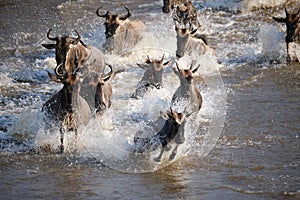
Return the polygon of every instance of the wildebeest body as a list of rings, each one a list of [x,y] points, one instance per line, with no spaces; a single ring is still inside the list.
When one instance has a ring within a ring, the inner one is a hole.
[[[104,17],[106,20],[104,24],[105,26],[105,30],[106,40],[104,44],[103,43],[103,47],[107,52],[114,53],[126,53],[127,51],[131,51],[132,49],[137,43],[141,38],[141,31],[145,30],[145,24],[140,21],[132,21],[128,19],[131,15],[130,10],[126,7],[125,7],[127,11],[127,15],[114,15],[112,14],[108,11],[104,14],[103,15],[99,13],[100,8],[98,8],[96,13],[100,17]]]

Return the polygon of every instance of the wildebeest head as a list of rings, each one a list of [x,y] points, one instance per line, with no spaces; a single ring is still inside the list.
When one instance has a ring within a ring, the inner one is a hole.
[[[168,13],[175,8],[179,6],[187,6],[193,3],[192,2],[191,0],[163,0],[163,3],[162,10],[164,13]]]
[[[78,68],[76,69],[72,72],[71,73],[65,70],[63,64],[61,64],[55,67],[55,74],[48,72],[49,77],[54,81],[58,83],[62,83],[64,85],[62,89],[49,100],[46,102],[43,109],[45,110],[51,115],[58,120],[62,120],[65,116],[66,112],[73,112],[74,106],[76,106],[78,102],[79,94],[81,83],[81,79],[84,75],[79,71],[83,69],[84,68]]]
[[[286,33],[287,31],[286,39],[286,43],[294,42],[297,36],[299,41],[297,42],[300,42],[300,36],[298,36],[300,33],[300,17],[299,12],[300,14],[300,8],[297,12],[293,13],[289,13],[285,6],[285,11],[286,17],[284,18],[273,17],[274,20],[281,23],[285,23],[286,25]]]
[[[206,35],[197,33],[198,29],[191,31],[189,29],[185,28],[179,28],[175,27],[175,29],[177,33],[177,45],[176,56],[179,58],[183,57],[186,49],[187,47],[188,42],[190,38],[194,38],[200,40],[202,40],[207,46],[207,40]]]
[[[116,31],[120,24],[120,21],[123,21],[127,19],[131,16],[130,10],[125,6],[126,11],[127,9],[127,14],[123,15],[117,14],[111,14],[110,11],[108,11],[104,14],[100,14],[100,11],[101,7],[97,9],[96,13],[99,17],[103,17],[107,20],[104,23],[106,31],[105,29],[106,40],[107,39],[115,35],[116,33]]]
[[[164,63],[163,62],[164,58],[164,54],[160,60],[154,59],[155,60],[151,60],[148,55],[147,58],[145,62],[145,64],[136,64],[141,68],[146,69],[146,70],[142,79],[142,81],[146,81],[147,83],[148,84],[157,88],[158,89],[162,87],[162,73],[164,68],[168,66],[171,62],[171,60]]]
[[[200,66],[199,64],[194,70],[193,67],[193,62],[191,65],[189,69],[179,69],[179,67],[177,63],[176,64],[176,68],[178,69],[174,69],[174,73],[180,78],[180,82],[182,83],[186,83],[191,84],[193,83],[193,77],[195,73],[196,73]]]
[[[97,86],[96,87],[95,98],[95,103],[96,113],[100,114],[100,115],[107,109],[111,106],[112,94],[112,87],[110,83],[110,81],[113,77],[114,76],[114,72],[111,65],[108,65],[109,69],[110,67],[110,72],[109,72],[106,74],[101,74],[100,76],[93,80],[92,86],[93,85]]]
[[[66,70],[71,73],[73,71],[78,67],[78,63],[79,61],[77,57],[81,55],[75,55],[78,54],[74,51],[70,51],[73,47],[78,45],[79,43],[84,46],[86,46],[82,43],[80,34],[75,30],[76,34],[77,34],[77,38],[68,36],[64,36],[52,37],[50,35],[52,29],[50,29],[47,34],[48,39],[56,42],[56,44],[42,44],[45,48],[50,49],[55,49],[55,57],[58,67],[61,63],[65,66],[65,70]]]

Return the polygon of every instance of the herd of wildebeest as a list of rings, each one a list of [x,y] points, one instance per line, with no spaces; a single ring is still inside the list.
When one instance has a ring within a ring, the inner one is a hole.
[[[103,116],[112,103],[113,90],[110,82],[116,73],[111,65],[105,62],[104,53],[95,47],[86,45],[81,39],[80,33],[75,31],[77,37],[65,36],[51,36],[51,28],[47,34],[47,38],[55,43],[42,45],[48,49],[55,49],[55,54],[56,66],[53,73],[48,72],[50,78],[55,82],[63,84],[63,87],[47,101],[43,105],[42,109],[45,114],[45,121],[48,126],[59,126],[60,134],[60,139],[59,152],[64,153],[64,134],[68,131],[73,131],[76,138],[80,129],[89,122],[92,117]],[[147,54],[147,58],[144,64],[137,65],[146,70],[131,98],[144,98],[145,93],[153,88],[161,89],[162,85],[162,79],[163,69],[167,66],[172,66],[174,73],[180,78],[180,85],[172,96],[171,105],[166,114],[161,113],[164,122],[159,131],[154,135],[150,137],[144,138],[137,134],[134,137],[134,143],[144,148],[138,148],[136,152],[142,152],[152,148],[153,140],[158,141],[161,151],[160,155],[154,161],[160,161],[164,151],[170,150],[169,144],[171,141],[176,144],[170,155],[169,160],[172,160],[176,156],[177,150],[177,146],[185,142],[184,131],[184,125],[188,119],[194,117],[196,113],[200,110],[202,103],[202,97],[200,92],[193,82],[193,76],[199,68],[199,65],[181,66],[174,60],[164,61],[164,55],[159,59],[151,59]],[[175,25],[175,29],[177,36],[177,49],[175,53],[178,59],[189,53],[205,54],[207,52],[214,54],[214,50],[209,47],[205,35],[201,33],[201,25],[198,20],[197,15],[197,11],[191,0],[163,0],[163,5],[162,10],[165,14],[171,12]],[[96,15],[104,19],[106,41],[103,46],[104,51],[117,54],[126,48],[133,46],[141,39],[141,31],[146,28],[142,21],[130,21],[131,11],[126,7],[126,14],[111,14],[111,11],[103,12],[101,7],[96,10]],[[286,18],[273,17],[275,21],[286,23],[287,31],[286,39],[287,49],[287,56],[289,60],[295,60],[295,53],[290,48],[290,46],[300,42],[300,9],[295,13],[289,13],[285,7]],[[182,111],[177,113],[176,106],[180,104]],[[106,68],[109,68],[109,72],[105,74]]]

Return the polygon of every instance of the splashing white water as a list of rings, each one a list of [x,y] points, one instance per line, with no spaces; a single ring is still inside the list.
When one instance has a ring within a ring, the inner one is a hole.
[[[270,60],[278,60],[282,54],[281,51],[283,49],[281,44],[283,43],[280,41],[284,41],[284,35],[278,31],[277,27],[270,25],[264,25],[266,26],[262,26],[259,33],[258,34],[259,42],[261,43],[262,47],[262,52],[261,52],[265,59]]]

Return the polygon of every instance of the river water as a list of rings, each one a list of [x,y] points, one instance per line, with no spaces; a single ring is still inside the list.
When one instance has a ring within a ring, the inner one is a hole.
[[[170,98],[178,86],[179,81],[170,69],[166,69],[164,75],[164,89],[149,94],[144,100],[133,100],[129,97],[143,73],[142,69],[137,68],[135,63],[142,63],[147,55],[158,59],[164,54],[166,59],[174,58],[176,47],[176,37],[171,16],[161,12],[162,1],[141,0],[119,1],[94,0],[64,1],[5,0],[0,3],[1,14],[0,51],[1,56],[0,67],[0,195],[1,199],[163,199],[300,199],[300,144],[299,140],[300,126],[300,63],[286,63],[284,36],[285,27],[272,21],[272,16],[284,16],[284,7],[272,1],[256,1],[220,0],[194,1],[204,32],[208,35],[209,45],[216,51],[217,61],[203,61],[205,65],[201,67],[200,78],[196,78],[196,84],[200,88],[204,101],[201,111],[187,127],[187,140],[182,154],[173,164],[144,163],[145,158],[128,154],[133,135],[138,129],[145,129],[147,121],[154,120],[160,111],[165,111],[169,105]],[[67,136],[71,148],[62,156],[46,150],[41,152],[31,151],[39,145],[54,148],[58,146],[59,136],[57,130],[51,131],[43,129],[40,111],[42,104],[61,88],[61,85],[51,82],[46,73],[55,66],[54,52],[43,48],[41,44],[50,42],[46,37],[47,31],[52,28],[53,35],[64,34],[75,35],[74,29],[80,33],[84,42],[102,49],[102,45],[105,39],[104,32],[103,19],[96,16],[95,11],[99,6],[116,13],[125,13],[124,6],[128,6],[132,12],[132,19],[143,21],[147,27],[142,40],[129,54],[119,55],[105,54],[108,63],[124,71],[116,75],[112,83],[114,91],[112,108],[101,119],[92,119],[79,136],[79,149],[75,152],[71,150],[72,135]],[[300,4],[295,1],[288,1],[287,9],[291,10],[299,8]],[[254,5],[261,9],[252,9]],[[285,1],[275,1],[279,4]]]

